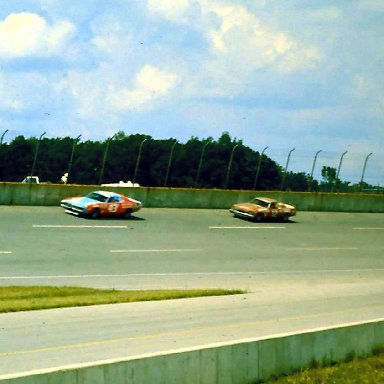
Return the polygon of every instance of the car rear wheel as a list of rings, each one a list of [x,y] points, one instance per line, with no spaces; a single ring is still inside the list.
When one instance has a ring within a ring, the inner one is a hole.
[[[254,218],[255,221],[257,222],[261,222],[263,218],[263,215],[260,213],[258,213]]]

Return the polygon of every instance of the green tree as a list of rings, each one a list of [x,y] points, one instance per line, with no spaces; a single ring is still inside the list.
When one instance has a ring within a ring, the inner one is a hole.
[[[25,136],[18,136],[9,144],[4,156],[3,175],[5,181],[11,181],[15,182],[20,181],[26,176],[30,174],[32,166],[34,153],[35,143],[30,139],[28,140],[23,137]]]
[[[331,167],[327,166],[323,166],[321,172],[323,179],[326,183],[331,184],[335,182],[336,180],[336,175],[337,173],[336,168]]]
[[[199,177],[197,186],[203,188],[222,188],[226,183],[229,189],[252,189],[259,164],[261,165],[257,181],[257,190],[275,190],[280,186],[283,168],[272,159],[265,155],[260,159],[261,154],[244,145],[242,140],[232,139],[228,132],[224,132],[216,141],[211,137],[200,139],[192,136],[185,144],[177,143],[172,154],[167,184],[168,187],[195,187],[197,174]],[[104,166],[102,182],[107,183],[132,180],[137,170],[137,182],[144,186],[156,187],[164,185],[171,151],[176,139],[156,140],[150,136],[139,134],[128,135],[120,130],[114,136],[103,141],[87,141],[77,143],[72,164],[70,182],[80,184],[95,184],[99,182],[105,153],[108,148]],[[58,182],[63,174],[67,172],[74,141],[71,137],[41,139],[35,171],[42,181]],[[34,137],[27,139],[19,135],[10,144],[2,144],[0,150],[0,179],[6,181],[20,181],[26,176],[30,174],[38,139]],[[285,176],[285,188],[295,191],[307,191],[309,185],[311,190],[324,191],[358,192],[361,186],[337,179],[336,168],[324,166],[321,173],[322,179],[320,183],[304,173],[289,172]],[[363,187],[368,189],[373,187],[365,183]],[[232,155],[230,173],[228,167]]]
[[[304,191],[307,189],[309,180],[309,176],[307,175],[303,172],[299,173],[298,173],[291,172],[287,173],[285,182],[287,190],[294,191]]]

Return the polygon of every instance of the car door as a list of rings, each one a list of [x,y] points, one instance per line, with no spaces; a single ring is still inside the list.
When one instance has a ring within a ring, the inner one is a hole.
[[[276,203],[271,203],[269,208],[271,217],[273,218],[277,218],[279,215],[279,211],[277,206]]]
[[[112,196],[108,199],[107,204],[105,211],[105,214],[109,216],[113,216],[119,213],[119,200],[114,196]]]

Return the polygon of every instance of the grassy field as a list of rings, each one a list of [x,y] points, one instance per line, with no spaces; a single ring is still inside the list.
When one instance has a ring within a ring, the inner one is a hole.
[[[323,367],[313,367],[292,375],[282,377],[275,379],[262,382],[266,384],[384,384],[384,354],[383,350],[375,352],[373,356],[360,359],[352,359],[351,361],[338,363]]]
[[[151,290],[135,291],[113,290],[104,290],[88,288],[74,287],[62,287],[36,286],[24,287],[15,286],[13,287],[0,287],[0,313],[67,307],[122,303],[145,301],[165,300],[209,296],[216,296],[240,294],[245,293],[245,291],[239,290],[210,289],[186,290]]]

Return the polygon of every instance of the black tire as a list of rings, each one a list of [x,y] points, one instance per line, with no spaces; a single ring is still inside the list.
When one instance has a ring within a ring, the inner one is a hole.
[[[131,218],[132,211],[129,209],[128,209],[124,212],[123,216],[126,220],[127,219]]]
[[[288,222],[289,220],[290,215],[288,214],[284,214],[283,217],[283,222]]]
[[[100,217],[100,213],[99,209],[94,209],[90,214],[90,218],[94,219],[98,219]]]
[[[257,214],[256,214],[254,218],[255,222],[259,222],[258,223],[262,221],[263,219],[263,214],[259,213]]]

